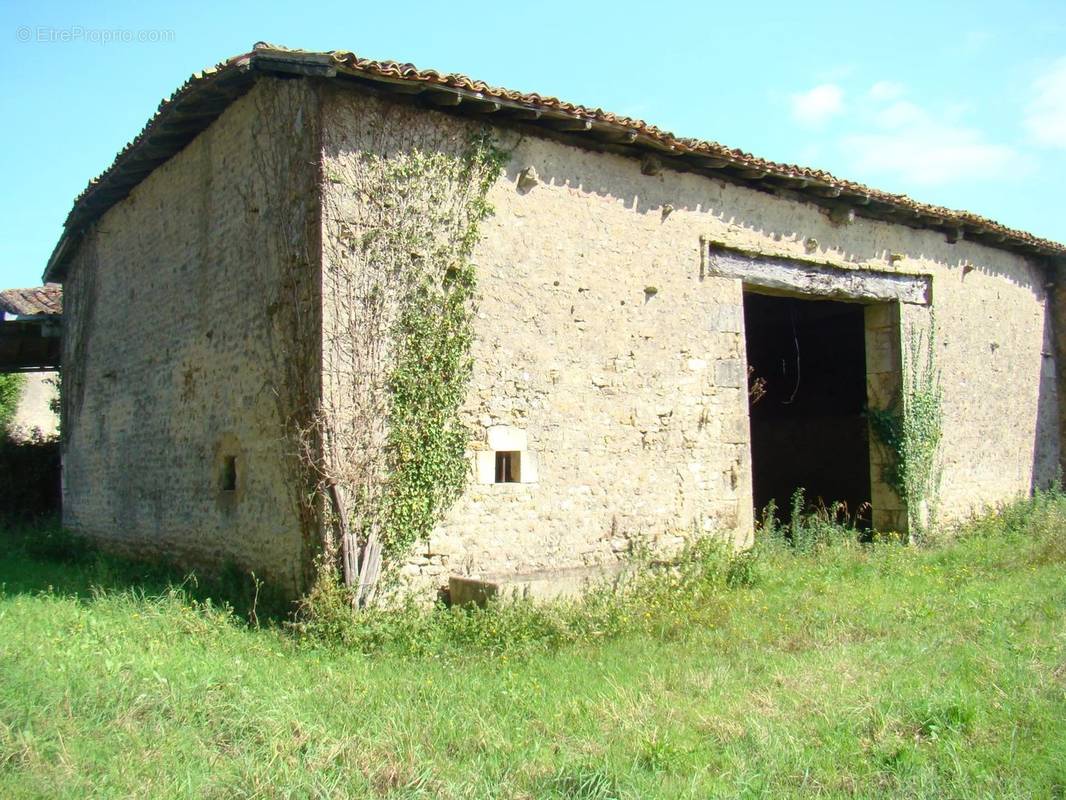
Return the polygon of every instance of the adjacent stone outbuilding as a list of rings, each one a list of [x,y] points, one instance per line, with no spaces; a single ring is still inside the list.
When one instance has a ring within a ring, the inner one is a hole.
[[[0,432],[17,440],[36,438],[53,439],[58,433],[58,416],[55,410],[57,400],[62,292],[58,285],[52,284],[38,287],[0,290],[0,373],[25,373],[15,414],[4,431]]]
[[[898,400],[907,337],[927,334],[935,317],[934,358],[942,376],[944,419],[938,516],[949,520],[1051,483],[1059,470],[1060,417],[1053,292],[1066,248],[970,214],[929,206],[803,168],[771,163],[712,143],[678,138],[637,120],[393,63],[262,46],[192,78],[76,202],[45,276],[64,283],[64,518],[68,525],[120,549],[201,565],[236,564],[295,592],[304,587],[317,544],[321,507],[307,502],[308,482],[300,471],[299,423],[341,384],[358,384],[372,373],[341,372],[335,345],[340,306],[335,281],[367,247],[367,216],[375,201],[357,188],[368,163],[398,164],[413,153],[455,155],[475,136],[488,136],[505,161],[485,198],[493,207],[471,252],[477,280],[469,388],[461,412],[470,436],[468,485],[409,556],[405,574],[431,588],[452,575],[564,572],[615,564],[638,540],[669,549],[694,533],[750,542],[754,507],[801,484],[828,503],[840,499],[879,528],[905,527],[907,510],[884,476],[885,449],[869,435],[866,411]],[[765,380],[767,395],[750,413],[749,379]],[[359,262],[370,281],[376,264]],[[382,343],[383,359],[399,345]]]

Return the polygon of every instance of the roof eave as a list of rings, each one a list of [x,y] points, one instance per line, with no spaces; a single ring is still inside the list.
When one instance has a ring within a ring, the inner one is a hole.
[[[44,272],[45,281],[64,281],[70,258],[85,227],[126,196],[132,188],[204,130],[262,74],[343,80],[397,95],[448,113],[469,114],[511,125],[532,126],[577,146],[603,149],[656,162],[653,169],[668,168],[694,172],[769,192],[784,193],[828,209],[909,226],[941,231],[952,242],[965,238],[993,247],[1056,260],[1066,258],[1066,246],[1012,229],[976,215],[918,203],[905,196],[882,192],[814,170],[774,163],[714,143],[679,138],[645,123],[548,98],[494,88],[464,77],[417,70],[414,66],[360,59],[352,53],[291,51],[271,46],[261,46],[193,77],[164,102],[140,134],[116,158],[113,164],[77,198]]]

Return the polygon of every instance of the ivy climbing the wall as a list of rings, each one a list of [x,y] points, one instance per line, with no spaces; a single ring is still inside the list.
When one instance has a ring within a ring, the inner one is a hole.
[[[403,554],[417,540],[427,537],[442,513],[463,491],[469,470],[465,455],[469,433],[459,416],[470,378],[476,272],[470,258],[477,242],[480,223],[493,212],[485,197],[502,168],[502,156],[485,134],[473,138],[459,160],[438,154],[412,153],[413,172],[436,180],[443,177],[458,185],[469,186],[463,203],[450,207],[444,227],[451,235],[440,237],[437,229],[425,229],[409,242],[429,256],[415,259],[421,268],[412,271],[412,283],[404,293],[394,331],[395,357],[388,379],[390,405],[387,449],[388,475],[384,508],[384,546],[389,553]]]
[[[942,435],[942,396],[939,371],[935,362],[935,318],[931,315],[927,333],[915,328],[910,329],[903,356],[903,385],[900,399],[895,406],[886,410],[870,410],[871,427],[877,437],[888,449],[892,456],[884,477],[904,502],[907,510],[908,534],[913,541],[921,540],[935,516],[940,477],[938,456]]]
[[[493,212],[486,195],[502,170],[504,157],[485,131],[464,139],[439,140],[386,119],[353,156],[338,159],[327,168],[326,214],[331,233],[326,239],[323,269],[323,380],[321,409],[310,441],[321,450],[321,484],[329,504],[344,583],[352,588],[354,606],[370,602],[378,572],[406,557],[415,541],[426,538],[447,508],[463,492],[469,469],[466,456],[469,435],[460,414],[472,371],[471,353],[477,282],[471,258],[482,222]]]

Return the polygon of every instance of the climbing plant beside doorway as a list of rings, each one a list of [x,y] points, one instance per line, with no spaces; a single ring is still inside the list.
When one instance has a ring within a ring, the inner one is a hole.
[[[939,370],[935,362],[935,317],[931,316],[927,333],[914,326],[909,330],[903,360],[903,384],[900,401],[888,410],[870,410],[871,427],[875,434],[891,452],[893,457],[884,477],[906,503],[909,535],[912,540],[920,539],[934,516],[939,485],[938,453],[942,435],[942,396]]]

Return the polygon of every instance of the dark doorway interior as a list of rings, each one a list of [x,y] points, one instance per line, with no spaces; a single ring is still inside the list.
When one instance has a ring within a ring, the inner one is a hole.
[[[861,304],[744,293],[747,356],[753,379],[765,380],[765,395],[750,407],[754,498],[757,515],[773,499],[784,522],[790,518],[790,499],[796,488],[805,488],[808,504],[844,502],[850,515],[860,514],[859,525],[868,525],[870,490],[869,442],[866,415],[866,384],[864,310]]]

